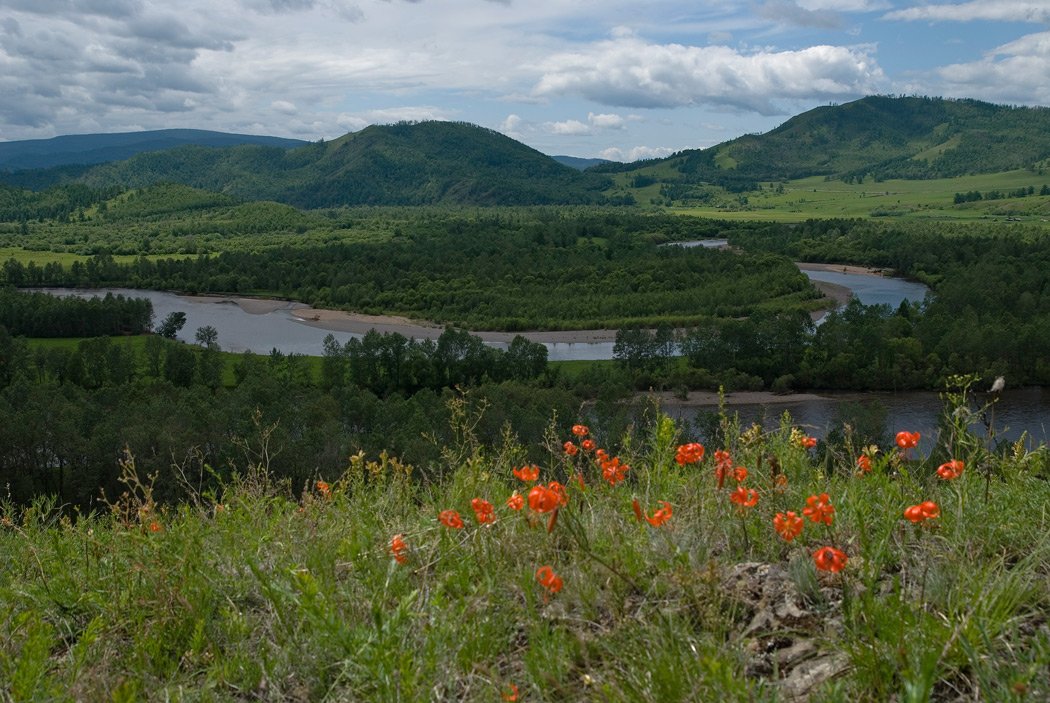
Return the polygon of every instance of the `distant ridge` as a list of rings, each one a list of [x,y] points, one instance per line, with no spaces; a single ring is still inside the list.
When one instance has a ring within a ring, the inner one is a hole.
[[[737,191],[753,190],[757,182],[787,180],[820,175],[846,179],[918,179],[945,178],[980,173],[992,173],[1030,167],[1050,157],[1050,108],[1005,106],[967,99],[872,96],[841,105],[820,107],[795,116],[768,133],[744,136],[701,150],[686,150],[666,158],[630,164],[605,164],[592,170],[609,173],[638,171],[658,182],[680,184],[709,183]]]
[[[611,163],[610,160],[599,158],[591,158],[577,157],[565,155],[553,155],[551,158],[562,164],[581,171],[594,166]]]
[[[266,136],[229,133],[191,129],[168,129],[136,132],[68,135],[45,139],[0,142],[0,170],[10,171],[49,168],[72,165],[91,165],[127,159],[140,153],[161,151],[187,145],[214,147],[227,147],[245,144],[253,144],[284,148],[290,148],[307,144],[302,140]]]

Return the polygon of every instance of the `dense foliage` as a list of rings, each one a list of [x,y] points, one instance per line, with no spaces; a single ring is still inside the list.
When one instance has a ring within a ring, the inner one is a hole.
[[[711,316],[738,317],[760,310],[809,310],[820,305],[820,296],[787,258],[765,254],[658,245],[659,243],[718,233],[723,225],[694,220],[610,213],[572,217],[538,213],[520,217],[499,215],[425,217],[407,221],[386,239],[308,247],[279,247],[256,252],[238,251],[178,260],[141,258],[125,264],[103,255],[71,266],[24,267],[12,261],[5,268],[7,280],[15,285],[124,286],[197,292],[270,293],[317,305],[371,313],[391,313],[469,328],[517,331],[533,329],[600,329],[632,324],[687,325]]]
[[[149,331],[152,325],[153,311],[151,302],[147,299],[108,294],[102,297],[81,298],[74,296],[60,297],[38,292],[20,292],[10,287],[0,287],[0,326],[13,335],[35,337],[89,337],[125,334],[139,334]]]

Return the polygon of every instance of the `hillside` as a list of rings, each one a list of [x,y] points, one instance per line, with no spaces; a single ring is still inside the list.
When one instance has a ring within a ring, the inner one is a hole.
[[[873,96],[839,106],[824,106],[795,116],[776,129],[762,135],[746,135],[704,150],[683,151],[668,158],[625,166],[613,165],[595,167],[595,171],[628,173],[632,183],[655,182],[680,185],[706,183],[720,185],[733,192],[751,191],[760,182],[783,181],[814,176],[832,176],[850,181],[867,178],[931,179],[1025,169],[1050,157],[1050,109],[994,105],[978,101]]]
[[[126,133],[68,135],[47,139],[0,142],[0,171],[10,171],[34,169],[48,169],[59,166],[97,164],[127,159],[141,153],[161,151],[187,145],[214,147],[226,147],[244,144],[254,144],[285,148],[304,145],[305,141],[268,136],[249,135],[190,129],[169,129]]]
[[[139,155],[125,161],[100,166],[85,173],[80,180],[91,187],[114,185],[141,187],[166,181],[222,192],[245,199],[267,199],[307,208],[361,205],[410,205],[443,204],[493,205],[575,204],[601,202],[607,178],[581,173],[499,133],[464,123],[426,122],[369,127],[327,143],[321,142],[289,150],[252,144],[218,149],[193,146]]]

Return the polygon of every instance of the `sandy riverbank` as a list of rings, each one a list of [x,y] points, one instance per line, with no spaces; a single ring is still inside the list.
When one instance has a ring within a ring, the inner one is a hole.
[[[797,267],[801,270],[833,272],[884,277],[888,274],[882,269],[852,265],[838,264],[795,262]]]
[[[827,400],[824,396],[811,393],[799,393],[777,394],[767,391],[740,391],[725,394],[726,405],[763,405],[786,404],[811,401]],[[690,391],[685,399],[680,398],[671,392],[653,392],[640,394],[640,398],[651,397],[657,399],[662,408],[684,408],[717,407],[719,403],[719,396],[717,392],[701,391]]]

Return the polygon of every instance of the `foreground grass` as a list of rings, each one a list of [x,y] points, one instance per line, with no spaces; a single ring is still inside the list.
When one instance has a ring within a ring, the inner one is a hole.
[[[0,700],[499,700],[517,687],[518,700],[1046,700],[1050,695],[1050,549],[1046,449],[992,456],[959,425],[947,432],[944,447],[968,464],[959,479],[940,479],[930,462],[911,459],[894,447],[875,454],[870,474],[858,474],[852,450],[809,449],[787,418],[776,431],[738,430],[727,417],[722,426],[734,464],[750,469],[742,485],[757,490],[758,504],[742,508],[728,499],[737,483],[731,475],[719,490],[710,447],[702,462],[681,466],[674,460],[681,437],[670,419],[657,415],[642,433],[623,438],[593,437],[630,467],[623,482],[610,486],[591,451],[567,457],[560,443],[583,438],[550,432],[550,461],[540,468],[540,484],[556,480],[566,485],[568,503],[555,512],[512,511],[505,499],[533,487],[512,475],[525,453],[509,434],[501,447],[480,447],[471,436],[472,417],[458,415],[458,442],[424,483],[396,459],[352,457],[344,476],[306,487],[276,484],[265,474],[266,430],[245,454],[254,459],[241,478],[175,506],[155,506],[130,457],[124,463],[128,491],[107,514],[68,519],[48,500],[22,510],[5,505],[0,528]],[[802,510],[809,496],[827,492],[835,509],[831,526],[807,521],[800,537],[788,543],[772,530],[774,514]],[[842,549],[849,561],[840,573],[818,571],[811,554],[823,545]],[[903,519],[905,507],[927,500],[938,503],[941,516],[916,526]],[[674,514],[658,528],[636,518],[632,498],[649,517],[666,500]],[[492,502],[496,521],[481,526],[470,508],[474,497]],[[563,581],[559,591],[546,590],[535,574],[546,565]],[[437,514],[450,508],[463,515],[463,529],[444,527]],[[406,548],[392,554],[393,535],[402,535]]]

